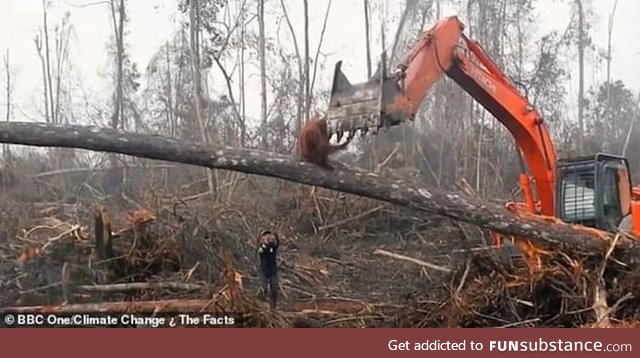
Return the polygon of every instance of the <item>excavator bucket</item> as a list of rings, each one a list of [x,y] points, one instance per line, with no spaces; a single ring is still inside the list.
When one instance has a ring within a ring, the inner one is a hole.
[[[401,92],[398,76],[387,76],[386,69],[386,54],[383,52],[381,64],[375,74],[366,82],[355,84],[351,83],[341,69],[342,61],[336,62],[329,106],[327,115],[329,135],[336,135],[338,141],[348,132],[349,138],[353,138],[358,130],[364,135],[368,133],[376,134],[381,127],[388,128],[403,122],[407,119],[402,112],[390,113],[387,108]]]
[[[454,16],[440,20],[429,30],[422,34],[413,48],[397,66],[392,74],[387,74],[386,54],[384,51],[378,70],[368,81],[353,85],[341,70],[341,62],[336,63],[328,113],[328,126],[330,135],[337,134],[338,140],[347,132],[351,138],[358,129],[364,134],[370,131],[377,134],[379,128],[387,128],[401,124],[409,120],[413,121],[426,94],[439,78],[441,78],[450,67],[454,60],[456,48],[464,44],[462,31],[465,27],[458,18]]]

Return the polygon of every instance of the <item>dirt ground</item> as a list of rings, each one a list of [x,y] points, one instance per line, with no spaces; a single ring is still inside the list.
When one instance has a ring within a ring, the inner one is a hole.
[[[224,173],[220,175],[228,185],[213,198],[205,194],[206,184],[201,182],[172,191],[162,187],[160,175],[152,185],[141,179],[123,191],[96,190],[105,179],[83,179],[82,184],[66,179],[67,187],[52,194],[55,180],[24,179],[19,186],[4,190],[0,196],[0,306],[5,308],[43,305],[54,310],[70,305],[91,303],[104,312],[111,303],[127,302],[130,311],[149,309],[161,310],[162,302],[174,302],[173,310],[190,311],[187,302],[211,302],[204,309],[239,316],[238,327],[575,327],[597,324],[590,287],[590,263],[563,259],[562,255],[549,260],[544,270],[532,274],[514,257],[491,248],[488,234],[476,227],[367,199],[267,178]],[[276,311],[258,296],[257,259],[253,240],[263,228],[279,233],[280,297]],[[607,320],[608,325],[635,326],[640,314],[640,275],[611,270],[607,301],[615,310]],[[96,218],[111,224],[112,246],[97,243],[99,233]],[[135,282],[166,283],[164,287],[127,287]],[[418,263],[385,255],[385,252],[423,261]],[[113,248],[113,255],[97,247]]]

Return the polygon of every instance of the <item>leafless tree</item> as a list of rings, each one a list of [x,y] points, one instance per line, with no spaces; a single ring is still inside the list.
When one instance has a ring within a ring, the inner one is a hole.
[[[53,106],[54,106],[52,83],[50,50],[49,37],[48,23],[47,8],[46,0],[42,0],[43,10],[43,22],[44,44],[45,50],[44,55],[46,71],[46,81],[48,89],[49,97],[49,103],[51,111],[52,119],[52,123],[57,123],[57,120]]]
[[[305,75],[304,80],[305,89],[304,108],[305,121],[309,121],[310,111],[310,102],[311,98],[310,89],[310,68],[309,35],[309,23],[308,4],[308,0],[303,0],[304,10],[304,30],[305,46],[304,55],[304,71]]]
[[[329,0],[325,13],[325,14],[319,40],[314,58],[314,66],[313,73],[311,77],[311,82],[309,92],[313,93],[319,59],[319,55],[321,50],[324,37],[327,26],[327,22],[329,15],[331,7],[332,2],[333,1]],[[310,100],[309,106],[312,101]]]
[[[296,108],[296,134],[301,129],[303,114],[305,111],[304,107],[305,99],[305,73],[303,69],[303,60],[301,56],[297,39],[296,34],[291,22],[287,9],[283,0],[279,0],[283,11],[284,17],[291,35],[292,39],[298,66],[298,88]]]
[[[190,1],[189,11],[190,21],[190,39],[191,63],[194,85],[193,84],[195,105],[197,121],[199,125],[201,134],[201,140],[205,143],[209,143],[209,139],[204,122],[202,100],[202,82],[201,75],[200,52],[200,0]],[[215,185],[214,181],[213,170],[206,170],[210,196],[214,196],[215,192]]]
[[[366,54],[367,74],[367,78],[370,78],[372,74],[371,62],[370,41],[370,25],[369,4],[369,0],[365,0],[363,5],[364,9],[365,25],[365,36]]]
[[[618,0],[614,0],[613,7],[608,20],[608,30],[607,51],[607,55],[606,59],[607,63],[607,68],[606,81],[608,85],[607,100],[607,104],[608,108],[607,113],[607,120],[610,120],[612,111],[611,110],[611,73],[612,53],[611,44],[613,32],[614,20],[616,10],[618,2]]]
[[[640,115],[640,92],[639,90],[635,106],[635,110],[631,122],[625,141],[622,152],[621,153],[622,156],[626,156],[627,149],[629,145],[632,131],[633,133],[635,122],[639,119]]]
[[[584,66],[585,62],[584,58],[586,43],[584,25],[584,12],[582,0],[575,0],[578,16],[578,40],[577,44],[578,48],[579,81],[578,96],[578,122],[579,130],[577,139],[578,147],[578,153],[583,155],[583,135],[582,135],[584,128]]]
[[[35,46],[40,60],[43,80],[44,110],[45,122],[49,123],[58,124],[62,123],[62,117],[67,121],[68,117],[68,113],[63,113],[63,93],[68,90],[63,87],[63,83],[68,74],[69,46],[69,40],[71,36],[72,28],[70,21],[70,13],[66,12],[62,18],[60,24],[54,26],[53,39],[50,32],[49,5],[46,0],[42,0],[43,11],[42,24],[38,34],[34,38]],[[63,164],[65,157],[70,161],[73,151],[68,151],[55,149],[51,149],[49,152],[54,167],[58,167]],[[67,100],[72,97],[67,96]],[[72,109],[67,108],[68,112]]]
[[[247,134],[246,119],[246,106],[245,67],[245,42],[247,25],[245,21],[245,15],[244,2],[242,2],[240,6],[239,13],[241,18],[240,27],[239,40],[240,44],[239,49],[239,79],[238,83],[239,89],[239,101],[241,115],[240,116],[240,145],[244,148]]]
[[[264,7],[265,0],[258,0],[258,12],[259,34],[259,47],[260,69],[261,93],[261,140],[262,148],[266,150],[268,141],[267,118],[267,95],[266,82],[267,78],[266,69],[265,34],[264,18],[265,14]]]
[[[46,60],[43,51],[44,51],[42,42],[42,38],[41,34],[35,36],[34,41],[40,61],[41,65],[41,69],[43,81],[43,87],[45,119],[46,124],[51,122],[49,106],[49,96],[46,66]]]
[[[5,85],[6,103],[5,111],[6,109],[5,120],[8,123],[11,119],[13,109],[12,104],[12,95],[14,86],[13,82],[10,58],[10,53],[9,49],[7,49],[3,59],[6,79]],[[9,144],[3,144],[3,157],[6,163],[10,155],[9,148]]]
[[[114,35],[116,43],[116,86],[114,95],[115,99],[111,123],[112,128],[116,129],[120,126],[124,130],[123,105],[123,90],[124,44],[124,24],[126,13],[124,0],[119,0],[119,4],[115,4],[117,0],[111,0],[110,3],[111,19],[112,17]]]

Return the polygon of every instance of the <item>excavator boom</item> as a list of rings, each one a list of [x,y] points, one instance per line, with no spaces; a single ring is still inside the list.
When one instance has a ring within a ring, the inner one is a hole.
[[[391,74],[387,74],[385,54],[377,73],[364,83],[351,84],[341,69],[341,61],[336,65],[327,119],[330,135],[336,134],[339,140],[346,131],[352,138],[357,131],[377,133],[380,128],[387,128],[414,120],[427,93],[441,77],[446,76],[454,81],[505,126],[515,139],[519,156],[524,157],[531,176],[523,165],[519,180],[525,203],[509,203],[508,207],[517,211],[524,210],[532,214],[554,218],[570,223],[610,231],[631,225],[631,229],[640,239],[640,188],[632,188],[627,162],[624,158],[600,153],[590,156],[559,161],[548,128],[538,112],[519,91],[511,80],[488,55],[477,42],[465,36],[463,23],[455,16],[442,19],[422,35],[409,53]]]
[[[344,132],[352,134],[358,130],[377,133],[379,128],[386,128],[414,120],[420,106],[431,87],[444,75],[450,77],[508,128],[514,137],[527,162],[535,181],[539,202],[535,198],[529,184],[529,178],[523,173],[520,178],[528,210],[550,216],[554,214],[554,182],[556,155],[548,130],[537,112],[519,92],[513,84],[477,43],[463,35],[464,26],[455,15],[439,21],[429,30],[424,33],[409,53],[399,65],[393,75],[387,76],[384,54],[381,67],[373,77],[365,83],[352,85],[341,70],[341,62],[336,65],[328,115],[330,134],[337,134],[339,140]]]

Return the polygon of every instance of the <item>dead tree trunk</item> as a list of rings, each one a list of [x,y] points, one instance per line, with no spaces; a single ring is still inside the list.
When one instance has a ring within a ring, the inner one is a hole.
[[[206,143],[210,142],[205,123],[202,100],[202,81],[201,74],[200,51],[200,40],[199,36],[200,26],[200,0],[190,3],[190,38],[191,64],[194,81],[193,93],[194,95],[196,115],[201,134],[201,140]],[[214,198],[216,188],[216,182],[212,171],[208,170],[206,171],[208,183],[209,195]]]
[[[579,126],[578,137],[578,154],[583,155],[583,141],[584,119],[584,53],[586,44],[585,43],[586,40],[584,30],[584,12],[582,0],[576,0],[578,15],[578,50],[579,72],[578,105],[578,122]]]
[[[45,53],[44,53],[46,68],[46,81],[48,89],[52,120],[53,123],[58,123],[53,108],[54,103],[53,96],[51,68],[50,50],[49,45],[48,23],[47,12],[47,5],[45,1],[42,1],[43,9],[43,24]]]
[[[310,114],[310,104],[311,100],[310,85],[310,73],[309,40],[309,23],[308,4],[308,0],[303,0],[304,10],[304,27],[305,47],[304,51],[305,55],[304,63],[305,79],[305,91],[304,114],[304,118],[305,122],[309,120]]]
[[[261,86],[261,142],[262,148],[266,150],[268,146],[267,108],[266,63],[266,59],[265,17],[264,5],[265,0],[260,0],[258,4],[259,39],[260,76]]]
[[[367,74],[367,78],[371,78],[372,72],[371,60],[370,41],[370,36],[369,13],[369,4],[368,0],[364,0],[364,6],[365,28],[365,36],[366,54]]]
[[[286,23],[289,29],[294,47],[295,52],[298,65],[298,73],[299,77],[298,82],[298,87],[296,109],[296,133],[300,133],[299,132],[302,126],[303,120],[304,106],[305,100],[304,98],[305,94],[304,90],[305,86],[305,76],[303,67],[303,61],[301,56],[295,31],[293,27],[283,0],[279,0],[281,5]]]
[[[6,89],[6,114],[5,121],[9,122],[11,118],[12,107],[12,97],[11,99],[12,91],[12,82],[11,73],[10,56],[10,52],[8,48],[4,57],[4,59],[6,82],[5,91]],[[9,147],[7,144],[3,144],[3,159],[6,165],[10,156],[9,153]]]
[[[293,160],[289,157],[263,151],[214,146],[177,140],[160,136],[126,133],[108,128],[85,126],[52,126],[40,123],[12,122],[0,122],[0,142],[43,147],[64,147],[116,153],[151,159],[169,161],[273,177],[376,199],[473,224],[505,234],[526,237],[542,245],[578,252],[602,254],[609,248],[609,240],[594,237],[571,226],[518,217],[501,206],[455,193],[415,185],[406,181],[385,178],[372,173],[350,170],[325,171],[313,165]],[[624,239],[618,242],[624,249],[633,250],[633,256],[639,254],[638,245],[630,240]]]

